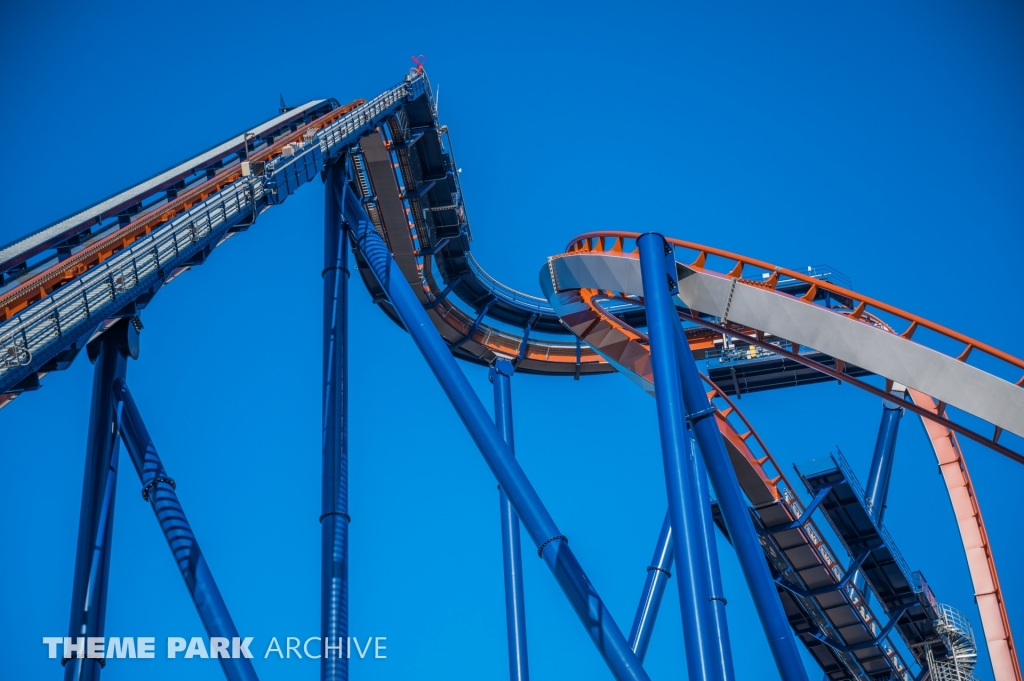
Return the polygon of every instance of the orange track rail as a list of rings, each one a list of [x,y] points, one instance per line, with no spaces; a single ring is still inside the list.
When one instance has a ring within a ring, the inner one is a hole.
[[[698,258],[690,266],[702,268],[708,255],[715,255],[732,261],[737,264],[729,274],[741,278],[744,266],[756,267],[773,273],[767,281],[741,280],[745,283],[774,288],[781,274],[805,282],[820,290],[826,290],[859,303],[852,315],[859,317],[868,306],[893,315],[908,322],[908,328],[899,334],[909,339],[918,327],[926,328],[965,345],[964,351],[957,357],[964,362],[973,350],[978,350],[1024,371],[1024,361],[994,347],[921,317],[856,292],[831,283],[819,280],[797,271],[778,267],[767,262],[743,256],[719,249],[679,239],[665,238],[670,244],[699,252]],[[598,231],[584,234],[573,240],[566,248],[566,252],[624,252],[624,240],[629,239],[635,240],[641,234],[637,232]],[[1016,384],[1024,386],[1024,376]],[[605,249],[607,241],[613,242]]]
[[[812,287],[806,299],[811,300],[817,291],[824,290],[854,301],[856,305],[849,315],[856,319],[867,317],[869,308],[892,315],[908,323],[907,327],[900,335],[909,340],[918,328],[926,328],[965,346],[956,359],[966,363],[973,350],[977,350],[1014,368],[1024,370],[1024,361],[990,345],[908,312],[843,287],[816,279],[800,272],[778,267],[767,262],[743,256],[719,249],[678,239],[665,238],[671,245],[699,252],[691,267],[703,269],[708,255],[713,255],[732,261],[734,266],[728,275],[737,277],[743,284],[774,289],[781,274],[806,283]],[[636,250],[626,253],[625,240],[634,240],[641,234],[636,232],[600,231],[583,234],[569,243],[565,252],[619,253],[629,257],[636,257]],[[944,418],[946,404],[940,403],[936,414],[926,412],[925,417],[938,417],[948,427],[1020,462],[1024,462],[1023,457],[998,444],[1003,429],[997,427],[990,438],[975,433]],[[744,266],[756,267],[771,272],[771,276],[765,281],[742,279]],[[1024,387],[1024,375],[1015,384]]]

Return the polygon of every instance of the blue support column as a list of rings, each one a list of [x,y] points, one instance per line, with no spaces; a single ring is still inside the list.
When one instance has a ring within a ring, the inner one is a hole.
[[[123,379],[126,373],[127,355],[117,329],[111,328],[98,341],[98,351],[95,361],[90,417],[85,462],[85,469],[74,574],[69,632],[72,642],[79,637],[103,637],[105,613],[114,512],[119,444],[116,431],[117,401],[114,390],[115,381]],[[83,648],[79,656],[64,660],[64,677],[66,681],[94,681],[99,679],[104,660],[84,657],[87,651]],[[128,324],[126,319],[118,325]]]
[[[899,423],[904,410],[900,405],[886,400],[883,404],[883,412],[866,486],[866,502],[869,510],[877,524],[881,525],[885,509],[887,495],[892,469]]]
[[[695,361],[676,318],[674,328],[682,382],[682,395],[691,425],[704,458],[710,480],[716,491],[723,517],[757,610],[782,681],[807,681],[808,677],[800,659],[795,635],[789,624],[752,522],[749,510],[714,418],[714,410],[704,389]],[[669,273],[662,260],[655,294],[662,300],[661,307],[673,306],[667,295]],[[645,287],[645,298],[649,315],[653,300]],[[655,259],[651,266],[657,269],[659,260]]]
[[[885,510],[888,490],[894,459],[896,442],[899,424],[904,411],[902,407],[896,403],[883,399],[883,411],[866,485],[865,500],[869,512],[877,524],[881,526]],[[865,581],[864,573],[859,570],[854,575],[854,584],[863,591],[865,602],[870,603],[872,591],[864,589]]]
[[[716,663],[721,666],[721,677],[726,681],[731,681],[735,678],[732,659],[726,612],[727,602],[723,594],[715,531],[711,510],[711,502],[706,469],[702,453],[698,451],[697,443],[692,436],[692,426],[687,424],[691,435],[690,443],[691,463],[693,467],[697,484],[696,506],[702,531],[703,552],[707,563],[710,590],[709,603],[710,616],[714,634],[712,641],[716,648]]]
[[[328,167],[326,174],[324,228],[322,409],[322,510],[320,518],[321,530],[321,637],[334,646],[348,635],[348,533],[350,518],[348,513],[347,440],[348,393],[347,386],[347,311],[349,235],[342,225],[341,208],[337,201],[338,191],[345,183],[344,165],[340,162]],[[320,681],[347,681],[349,659],[334,652],[334,656],[322,655],[320,662]]]
[[[641,264],[651,357],[671,524],[675,534],[674,551],[679,578],[678,585],[688,672],[690,681],[721,679],[721,664],[716,663],[718,644],[712,641],[715,633],[711,618],[711,591],[707,560],[703,554],[705,545],[697,502],[697,486],[693,460],[693,448],[685,417],[675,329],[680,325],[670,297],[675,282],[667,276],[666,256],[672,254],[662,236],[648,233],[640,236],[637,241]]]
[[[642,663],[645,658],[666,587],[670,578],[673,561],[673,547],[670,515],[667,511],[651,562],[647,569],[647,574],[641,597],[629,636],[630,647]]]
[[[510,677],[511,681],[528,681],[529,675],[526,632],[524,591],[519,518],[504,492],[499,485],[499,501],[501,521],[507,634]],[[511,393],[511,378],[514,373],[514,368],[510,360],[498,359],[489,373],[493,384],[495,422],[514,456],[514,438]]]
[[[258,681],[252,662],[241,654],[240,637],[176,494],[176,486],[164,467],[133,398],[123,380],[118,380],[116,390],[121,401],[120,420],[120,433],[143,486],[142,495],[151,505],[186,584],[208,636],[227,638],[231,643],[231,652],[238,651],[239,657],[218,658],[228,681]]]
[[[701,456],[696,448],[696,442],[691,438],[691,460],[697,480],[697,507],[702,510],[698,513],[703,532],[704,553],[707,561],[710,580],[711,622],[715,632],[712,640],[718,647],[716,662],[721,665],[722,679],[733,680],[734,674],[725,608],[727,603],[723,593],[712,515],[710,511],[710,498],[706,470]],[[630,635],[630,645],[641,661],[645,658],[667,581],[671,576],[673,553],[670,516],[667,512],[651,563],[647,570],[647,577]]]
[[[342,198],[344,214],[355,234],[357,247],[451,402],[538,549],[538,555],[546,562],[615,678],[621,681],[649,679],[599,595],[589,581],[564,537],[546,509],[465,376],[458,367],[445,342],[435,328],[351,189],[346,187]]]

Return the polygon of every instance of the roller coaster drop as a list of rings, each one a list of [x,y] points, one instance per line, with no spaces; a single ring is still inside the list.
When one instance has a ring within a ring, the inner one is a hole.
[[[972,679],[977,647],[966,617],[936,600],[920,572],[911,572],[882,524],[898,426],[905,410],[922,418],[956,512],[996,681],[1023,681],[992,553],[957,436],[967,437],[1022,464],[1024,457],[1001,440],[1004,431],[1024,438],[1024,417],[1023,360],[855,292],[828,268],[799,272],[655,233],[598,232],[579,236],[540,269],[541,299],[515,291],[488,276],[471,254],[471,232],[447,128],[439,125],[427,76],[420,68],[372,101],[318,100],[292,110],[86,210],[0,249],[0,406],[39,386],[44,374],[66,368],[84,348],[95,367],[69,636],[102,636],[120,436],[134,465],[210,637],[238,635],[126,382],[127,357],[138,358],[139,314],[164,284],[204,261],[218,245],[255,224],[258,216],[321,174],[325,186],[321,635],[334,641],[347,635],[347,293],[351,247],[360,276],[382,310],[409,332],[481,451],[500,486],[510,679],[529,679],[519,530],[522,523],[616,679],[648,679],[642,665],[667,580],[677,575],[689,679],[734,679],[714,526],[736,552],[783,681],[807,680],[797,647],[804,645],[829,679]],[[620,371],[656,398],[667,487],[668,508],[629,636],[617,626],[513,454],[510,380],[515,372],[575,376]],[[745,393],[839,379],[883,398],[882,420],[865,492],[839,452],[797,468],[809,502],[783,472],[733,400]],[[454,358],[491,366],[497,423],[493,423]],[[98,679],[104,661],[79,655],[63,660],[65,679]],[[257,679],[250,660],[227,658],[220,661],[229,680]],[[323,657],[321,679],[348,679],[347,658]],[[818,527],[824,520],[844,546],[832,547]],[[995,429],[986,436],[969,424],[982,420]],[[885,379],[884,389],[862,379],[871,374]],[[708,375],[699,374],[697,359],[707,360]],[[982,355],[987,371],[967,362]]]

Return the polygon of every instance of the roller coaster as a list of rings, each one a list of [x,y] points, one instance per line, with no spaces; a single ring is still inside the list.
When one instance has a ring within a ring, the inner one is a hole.
[[[472,255],[472,233],[449,132],[440,124],[427,75],[419,65],[398,84],[369,101],[316,100],[291,110],[116,195],[0,249],[0,407],[42,387],[43,376],[69,367],[83,349],[95,366],[70,620],[63,661],[65,679],[98,680],[105,661],[86,652],[79,637],[103,637],[119,444],[124,444],[210,638],[239,636],[145,423],[127,382],[127,359],[139,359],[140,314],[160,290],[319,176],[325,184],[321,634],[330,643],[348,635],[348,329],[347,300],[351,260],[380,310],[408,332],[454,406],[499,484],[510,679],[529,679],[520,526],[555,577],[615,679],[648,680],[643,664],[667,582],[677,578],[688,679],[735,679],[717,555],[723,539],[735,551],[783,681],[808,680],[798,647],[803,646],[828,680],[973,680],[979,642],[962,612],[938,600],[921,572],[910,569],[883,523],[899,424],[906,411],[922,419],[954,509],[973,585],[986,647],[996,681],[1023,681],[990,543],[958,439],[966,438],[1024,464],[1024,360],[856,291],[831,267],[799,271],[661,234],[606,231],[578,235],[539,268],[540,297],[519,292],[490,277]],[[568,377],[620,372],[656,399],[668,508],[630,630],[619,628],[513,454],[511,380],[516,372]],[[883,411],[872,462],[863,486],[839,451],[796,466],[798,482],[787,475],[737,405],[744,394],[839,380],[880,398]],[[489,366],[494,392],[494,421],[454,360]],[[233,681],[258,678],[249,658],[221,657],[224,674]],[[324,655],[319,663],[322,680],[348,679],[348,658]]]

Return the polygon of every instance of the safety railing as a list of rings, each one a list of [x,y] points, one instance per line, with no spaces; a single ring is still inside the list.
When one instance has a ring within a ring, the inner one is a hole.
[[[256,182],[238,181],[167,223],[10,318],[0,326],[0,393],[12,388],[24,373],[16,370],[32,365],[34,360],[52,353],[54,347],[97,326],[144,291],[167,279],[195,253],[218,240],[232,224],[252,213],[253,207],[263,196],[262,186]]]
[[[827,264],[820,265],[811,265],[807,267],[807,277],[819,281],[823,281],[832,283],[847,289],[852,290],[852,283],[849,277]],[[780,278],[777,284],[781,287],[785,286],[787,282],[800,280],[785,278]],[[762,280],[766,280],[770,279],[770,273],[762,273]]]
[[[397,103],[403,100],[410,94],[412,86],[410,82],[403,82],[369,101],[320,129],[318,135],[318,139],[323,153],[327,155],[353,133],[386,111]]]
[[[109,314],[136,297],[127,293],[157,271],[181,266],[178,257],[186,247],[202,242],[205,247],[212,233],[223,231],[244,214],[251,214],[254,205],[264,198],[264,183],[256,178],[231,181],[228,177],[229,183],[211,197],[186,209],[179,207],[185,197],[169,206],[181,211],[173,219],[140,235],[127,247],[98,264],[89,266],[76,276],[12,315],[0,325],[0,393],[11,388],[26,374],[29,366],[37,371],[41,357],[56,354],[52,346],[70,343],[66,338],[87,324],[97,327]],[[422,85],[419,76],[400,84],[369,101],[343,107],[340,116],[317,130],[322,121],[316,121],[287,136],[272,148],[254,155],[253,160],[266,159],[273,174],[274,156],[284,144],[316,143],[324,150],[349,142],[362,125],[371,123]],[[316,130],[315,138],[309,135],[309,130]]]
[[[842,473],[859,501],[866,505],[866,495],[852,469],[838,446],[835,454],[830,455]],[[913,577],[909,566],[900,553],[895,543],[885,528],[880,525],[876,525],[876,529],[897,565],[903,571],[904,577],[908,583],[913,584]]]
[[[517,333],[501,329],[489,324],[480,324],[473,336],[479,336],[475,340],[495,353],[512,357],[522,357],[533,360],[566,363],[574,361],[576,353],[576,342],[562,342],[534,337],[530,338],[528,344],[529,352],[522,349],[523,337]],[[474,317],[453,303],[450,295],[433,309],[448,325],[464,334],[468,333],[474,321]],[[440,290],[434,272],[424,267],[421,271],[422,281],[426,289],[434,298]],[[584,344],[582,352],[583,363],[590,363],[594,359],[592,351]]]
[[[520,292],[500,282],[487,273],[479,264],[471,254],[467,254],[467,259],[470,269],[476,278],[494,295],[521,308],[529,310],[539,314],[554,315],[554,310],[545,299]]]
[[[243,143],[250,139],[250,156],[269,148],[267,134],[272,139],[279,137],[283,130],[313,113],[317,113],[328,106],[328,100],[315,100],[301,106],[291,108],[285,113],[213,147],[131,187],[0,248],[0,270],[6,270],[20,261],[37,270],[39,263],[29,265],[28,260],[50,249],[56,248],[59,242],[78,236],[87,228],[91,230],[90,238],[94,240],[97,234],[118,227],[117,212],[131,208],[135,220],[148,210],[155,209],[208,178],[208,172],[234,161],[244,159]]]
[[[725,392],[706,376],[701,376],[710,389],[707,396],[713,400],[723,400],[728,407],[724,409],[715,404],[718,413],[727,420],[737,416],[748,432],[742,435],[731,421],[730,426],[749,447],[751,441],[755,441],[765,456],[759,459],[752,449],[750,454],[761,468],[766,483],[774,487],[781,502],[788,508],[793,519],[803,521],[794,529],[803,536],[807,543],[836,584],[842,583],[851,567],[844,567],[835,556],[826,539],[817,526],[813,518],[804,519],[805,507],[767,447],[747,419]],[[846,599],[848,605],[871,636],[878,636],[883,628],[867,603],[860,589],[850,581],[838,590]],[[902,679],[909,681],[912,677],[900,654],[887,639],[879,642],[879,646],[887,658],[891,669]],[[783,557],[786,553],[778,548],[768,556],[784,574],[793,567]],[[821,629],[823,634],[828,635],[831,625],[821,614],[821,610],[812,607],[808,613]],[[793,595],[809,606],[815,598],[793,591]],[[801,589],[802,585],[798,583],[790,583],[788,577],[782,587],[789,589]],[[838,465],[830,458],[816,461],[829,461],[826,469]],[[765,463],[770,463],[775,471],[765,469]],[[855,478],[851,478],[854,488],[859,489]],[[898,562],[903,562],[899,554],[894,554]],[[765,537],[762,542],[775,541]]]

